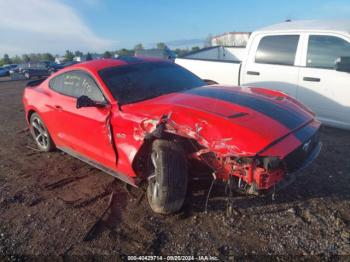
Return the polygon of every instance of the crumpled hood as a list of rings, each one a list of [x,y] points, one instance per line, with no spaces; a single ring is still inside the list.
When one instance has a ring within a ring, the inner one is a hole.
[[[273,142],[285,136],[309,122],[313,119],[312,113],[302,105],[283,93],[259,88],[254,88],[228,87],[216,85],[196,88],[187,91],[165,95],[152,99],[129,105],[123,107],[123,110],[135,114],[139,113],[148,118],[158,118],[162,115],[169,115],[171,123],[178,128],[183,128],[189,132],[191,131],[197,134],[207,142],[207,146],[225,153],[229,151],[234,154],[241,155],[254,155]]]

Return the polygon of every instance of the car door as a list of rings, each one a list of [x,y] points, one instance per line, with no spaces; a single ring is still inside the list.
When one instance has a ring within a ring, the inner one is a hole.
[[[341,57],[350,57],[350,40],[341,35],[337,35],[310,33],[308,36],[307,44],[303,53],[303,66],[300,70],[299,83],[299,88],[297,98],[313,110],[321,121],[329,125],[344,128],[350,128],[350,73],[344,72],[336,71],[336,63],[340,61]]]
[[[86,159],[112,169],[116,167],[116,156],[112,145],[109,122],[110,106],[107,102],[102,92],[94,78],[84,71],[74,70],[62,74],[52,79],[49,84],[54,93],[52,99],[54,101],[55,118],[57,122],[57,136],[61,144],[60,148],[78,157]],[[77,108],[77,98],[84,95],[95,101],[101,103],[105,103],[106,107],[85,107]]]
[[[246,63],[242,71],[242,83],[246,86],[255,86],[278,90],[282,91],[292,96],[296,96],[298,77],[299,71],[299,67],[294,66],[297,58],[298,45],[300,36],[299,34],[293,34],[271,35],[260,34],[255,36],[249,49]]]

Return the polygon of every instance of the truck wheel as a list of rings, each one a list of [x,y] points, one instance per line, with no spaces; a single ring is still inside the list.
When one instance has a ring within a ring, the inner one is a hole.
[[[184,202],[186,196],[188,179],[188,171],[186,155],[184,151],[180,145],[166,140],[155,140],[152,146],[151,161],[152,170],[149,180],[147,192],[148,201],[152,210],[156,213],[164,214],[168,214],[176,212],[180,210]]]
[[[37,113],[33,113],[30,118],[30,131],[39,149],[44,152],[49,152],[54,150],[55,146],[53,141],[45,125]]]

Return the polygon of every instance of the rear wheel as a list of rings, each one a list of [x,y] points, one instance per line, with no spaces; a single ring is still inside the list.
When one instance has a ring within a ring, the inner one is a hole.
[[[38,147],[41,151],[47,152],[51,151],[55,149],[55,146],[53,141],[45,125],[39,115],[35,113],[33,113],[30,118],[30,130],[33,137]]]
[[[149,182],[147,190],[147,195],[150,206],[155,213],[168,214],[179,211],[183,205],[186,196],[188,179],[188,171],[186,155],[184,151],[180,145],[170,141],[162,140],[155,140],[152,146],[151,160],[152,172],[149,178]]]

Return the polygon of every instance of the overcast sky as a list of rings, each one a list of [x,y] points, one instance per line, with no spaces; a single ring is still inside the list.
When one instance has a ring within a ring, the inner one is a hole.
[[[0,56],[7,52],[10,56],[26,53],[49,52],[56,54],[63,54],[66,49],[95,52],[120,49],[124,47],[129,48],[140,42],[149,47],[160,41],[168,43],[171,47],[199,45],[210,34],[218,34],[230,31],[252,31],[260,27],[271,24],[281,22],[288,18],[293,20],[302,19],[338,19],[350,18],[350,0],[310,0],[306,1],[300,0],[291,1],[275,0],[254,1],[212,0],[52,0],[0,0]]]

